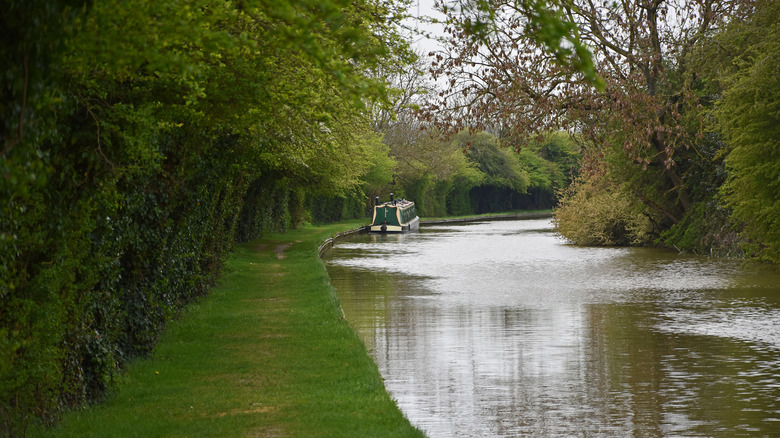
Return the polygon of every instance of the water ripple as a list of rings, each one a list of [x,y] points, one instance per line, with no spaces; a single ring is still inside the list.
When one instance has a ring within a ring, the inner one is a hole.
[[[775,436],[780,426],[780,273],[776,268],[733,261],[686,256],[667,250],[639,248],[579,248],[554,236],[549,220],[532,220],[426,227],[419,233],[400,236],[361,236],[338,242],[326,257],[326,265],[348,319],[373,354],[389,390],[409,419],[433,437],[520,436]]]

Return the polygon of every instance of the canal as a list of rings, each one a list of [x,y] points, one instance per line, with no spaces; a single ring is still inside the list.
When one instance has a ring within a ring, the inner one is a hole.
[[[372,354],[390,392],[411,422],[432,437],[597,436],[780,436],[780,271],[775,267],[730,260],[681,255],[674,251],[643,248],[584,248],[570,245],[555,235],[549,220],[515,220],[421,227],[421,232],[398,236],[356,235],[338,242],[323,258],[347,318]]]

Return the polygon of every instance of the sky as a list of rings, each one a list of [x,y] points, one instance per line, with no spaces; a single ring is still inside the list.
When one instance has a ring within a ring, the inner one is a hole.
[[[425,16],[443,19],[443,15],[434,9],[434,0],[414,0],[409,10],[410,15],[417,17]],[[416,36],[413,41],[413,46],[419,49],[422,54],[425,55],[440,48],[436,41],[420,36]],[[420,23],[413,19],[410,23],[410,27],[420,29],[434,34],[439,36],[443,36],[443,26],[427,23]]]

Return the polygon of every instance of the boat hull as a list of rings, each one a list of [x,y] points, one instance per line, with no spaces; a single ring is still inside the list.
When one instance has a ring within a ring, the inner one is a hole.
[[[383,224],[375,224],[370,226],[370,232],[375,233],[403,233],[418,230],[419,226],[419,217],[416,217],[407,223],[399,225]]]

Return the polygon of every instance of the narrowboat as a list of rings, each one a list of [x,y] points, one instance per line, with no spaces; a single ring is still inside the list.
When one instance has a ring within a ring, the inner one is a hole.
[[[394,199],[394,195],[391,192],[390,201],[381,204],[377,196],[375,203],[372,222],[370,226],[370,232],[381,233],[400,233],[412,231],[418,229],[419,225],[419,218],[416,213],[414,202],[402,199]]]

